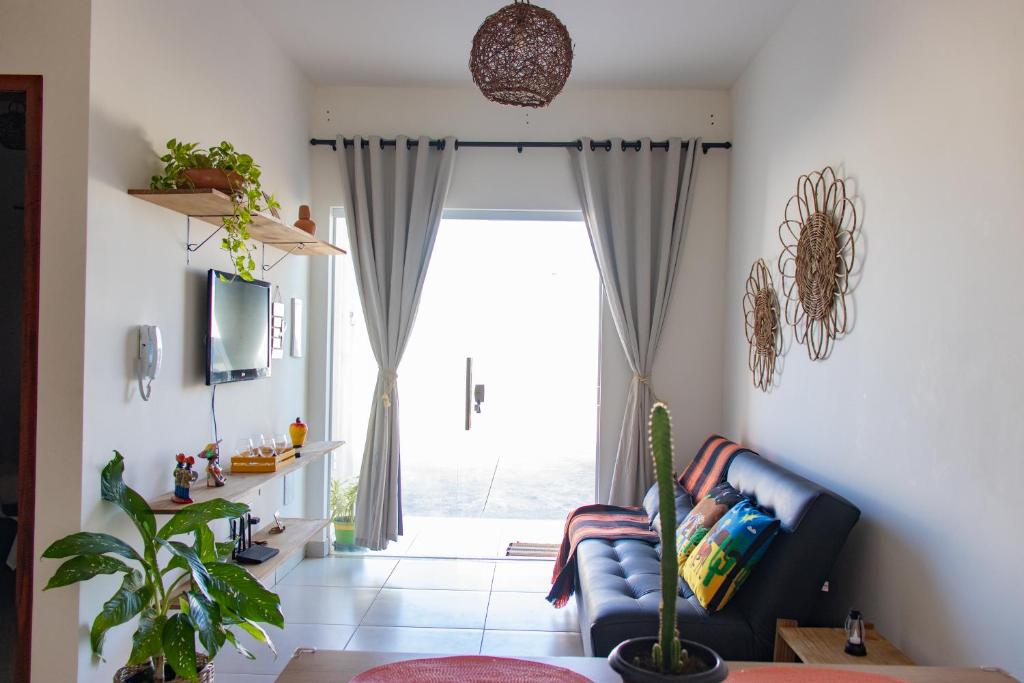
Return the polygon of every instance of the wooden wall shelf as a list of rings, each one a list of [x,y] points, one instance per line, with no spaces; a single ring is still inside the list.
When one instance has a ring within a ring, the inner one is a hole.
[[[191,489],[190,494],[195,503],[221,498],[231,501],[241,501],[261,487],[265,486],[274,480],[299,470],[316,461],[343,445],[345,441],[332,441],[330,442],[310,442],[300,449],[301,456],[290,459],[281,465],[275,472],[265,473],[227,473],[225,487],[206,487],[205,482],[205,470],[200,470],[200,479]],[[155,499],[148,501],[155,514],[174,514],[190,506],[174,503],[171,499],[173,492],[171,491]]]
[[[257,580],[263,580],[270,576],[290,557],[295,553],[303,550],[306,543],[323,530],[329,524],[329,519],[287,518],[281,518],[282,523],[286,526],[285,531],[279,534],[272,534],[268,531],[274,524],[269,524],[259,531],[253,534],[253,541],[265,541],[268,547],[278,548],[279,553],[271,559],[256,565],[243,565]]]
[[[127,194],[172,210],[218,228],[222,226],[222,218],[233,214],[232,202],[228,194],[212,189],[185,189],[165,190],[129,189]],[[298,255],[318,255],[333,256],[347,253],[344,249],[319,239],[268,214],[255,214],[249,228],[250,238],[267,245]]]

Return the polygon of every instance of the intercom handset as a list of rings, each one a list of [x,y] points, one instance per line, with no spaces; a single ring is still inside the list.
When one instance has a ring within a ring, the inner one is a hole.
[[[162,362],[162,339],[159,327],[152,325],[140,325],[139,330],[139,349],[137,363],[137,373],[139,390],[143,400],[148,401],[151,394],[151,383],[159,374]]]

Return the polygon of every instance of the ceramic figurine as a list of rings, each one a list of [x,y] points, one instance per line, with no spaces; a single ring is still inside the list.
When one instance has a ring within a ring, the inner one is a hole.
[[[207,444],[197,457],[207,460],[207,487],[221,487],[225,485],[225,477],[219,461],[219,446],[220,440],[215,443],[211,443]]]
[[[182,452],[176,456],[177,466],[174,471],[175,487],[172,501],[181,504],[187,504],[193,502],[189,494],[191,484],[198,479],[199,474],[191,469],[195,462],[195,458],[191,456],[186,457]]]
[[[299,208],[299,215],[298,219],[294,224],[294,226],[312,235],[314,235],[316,231],[316,223],[310,219],[310,207],[307,205],[301,205]]]
[[[302,422],[301,418],[297,417],[295,422],[290,425],[289,431],[293,446],[298,449],[304,444],[308,430],[307,425]]]

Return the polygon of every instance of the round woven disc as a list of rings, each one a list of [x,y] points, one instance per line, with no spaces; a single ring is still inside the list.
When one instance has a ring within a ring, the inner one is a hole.
[[[793,667],[772,667],[768,666],[730,671],[728,683],[891,683],[905,683],[900,679],[878,674],[834,669],[827,669],[803,666]]]
[[[529,681],[533,683],[592,683],[589,679],[563,668],[525,660],[480,656],[449,657],[409,660],[379,666],[362,673],[351,679],[352,683],[462,683],[505,683],[509,681]]]

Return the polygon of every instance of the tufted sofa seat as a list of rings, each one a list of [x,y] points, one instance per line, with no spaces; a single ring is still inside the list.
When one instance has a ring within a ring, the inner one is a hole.
[[[781,520],[781,531],[754,572],[732,600],[721,611],[708,615],[681,578],[677,606],[681,636],[711,647],[727,660],[767,660],[771,658],[776,618],[806,619],[848,534],[859,517],[859,510],[840,496],[748,451],[733,458],[725,478],[735,487]],[[657,634],[660,597],[660,546],[642,541],[589,539],[581,542],[577,549],[576,597],[584,649],[590,656],[606,656],[617,644],[629,638]],[[676,496],[677,519],[681,522],[693,505],[689,495],[677,487]],[[645,498],[645,508],[656,525],[658,496],[655,485]]]

